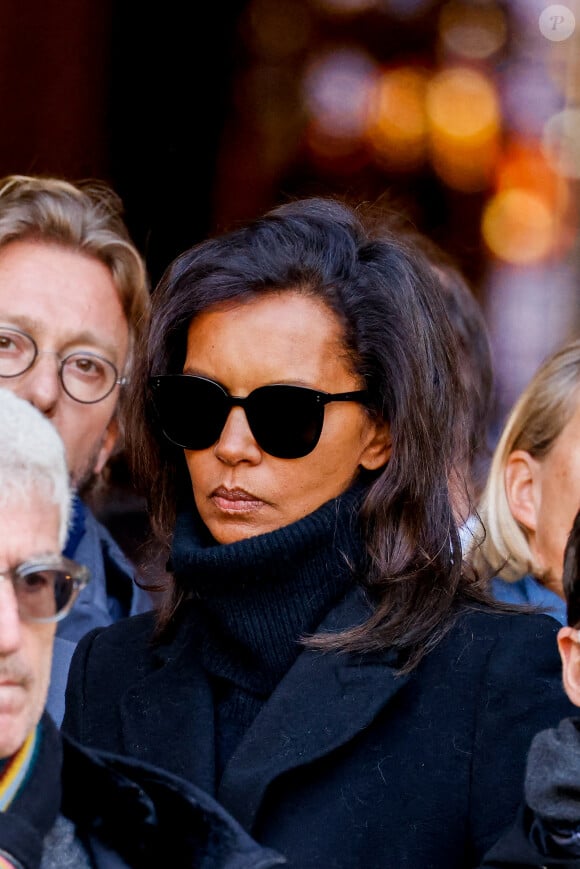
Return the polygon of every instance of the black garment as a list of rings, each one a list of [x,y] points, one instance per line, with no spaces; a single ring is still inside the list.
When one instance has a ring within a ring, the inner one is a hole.
[[[32,776],[8,811],[0,814],[0,851],[23,869],[38,869],[42,855],[43,840],[53,825],[59,812],[74,823],[78,837],[96,869],[151,869],[171,865],[172,869],[267,869],[283,862],[282,858],[260,847],[206,794],[173,776],[141,762],[83,748],[59,734],[49,717],[45,715],[42,721],[41,755],[35,764]]]
[[[364,548],[356,518],[362,490],[356,487],[303,519],[271,534],[262,535],[227,546],[217,545],[195,512],[179,515],[172,547],[172,564],[176,579],[184,587],[189,587],[196,600],[191,631],[198,648],[197,653],[209,680],[215,708],[216,782],[220,780],[224,768],[239,742],[267,699],[298,656],[302,648],[299,639],[315,630],[334,603],[353,586],[353,573],[359,573],[364,562]]]
[[[62,740],[51,721],[46,714],[39,724],[38,735],[38,748],[28,773],[31,777],[20,789],[6,811],[0,812],[0,854],[9,855],[25,868],[39,866],[42,855],[42,841],[56,821],[62,797],[61,786]]]
[[[563,866],[580,869],[580,718],[569,718],[562,721],[558,728],[541,731],[534,739],[528,756],[525,789],[525,804],[520,811],[516,824],[492,850],[483,865],[487,867],[526,866],[530,867]]]
[[[192,600],[183,606],[172,638],[155,646],[151,641],[154,621],[151,615],[139,616],[88,636],[79,646],[72,663],[63,728],[84,742],[157,763],[212,792],[257,840],[285,855],[294,869],[364,869],[384,866],[408,869],[468,869],[479,864],[483,855],[514,817],[522,794],[525,755],[533,734],[571,712],[562,688],[556,643],[557,623],[547,616],[499,614],[486,609],[461,613],[445,638],[409,676],[399,676],[397,655],[391,650],[371,655],[302,651],[282,675],[226,763],[221,779],[216,780],[214,765],[216,751],[212,678],[196,634],[205,600]],[[249,573],[257,561],[245,552],[261,551],[260,572],[262,585],[288,583],[278,606],[291,596],[292,574],[298,575],[304,520],[281,531],[211,550],[220,563],[205,588],[231,588],[241,559]],[[333,606],[317,630],[340,631],[368,619],[369,603],[351,579],[353,589]],[[337,539],[336,504],[330,503],[324,540]],[[336,570],[336,554],[317,579],[320,585]],[[202,579],[191,565],[191,587],[201,589]],[[247,588],[253,602],[255,585]]]

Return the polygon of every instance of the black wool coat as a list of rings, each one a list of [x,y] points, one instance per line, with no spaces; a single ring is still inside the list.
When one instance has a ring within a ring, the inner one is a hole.
[[[95,869],[158,869],[169,866],[173,869],[272,869],[285,863],[283,857],[257,845],[217,803],[201,790],[166,772],[141,761],[83,747],[58,732],[46,713],[42,722],[42,742],[31,772],[22,784],[17,797],[7,811],[0,811],[0,866],[3,858],[15,869],[73,869],[79,856],[76,848],[86,855],[82,866],[90,864]],[[67,832],[53,836],[50,831],[59,812],[69,821]],[[71,849],[73,839],[78,843]]]
[[[580,869],[580,858],[567,856],[546,856],[534,841],[531,832],[534,816],[533,812],[523,803],[513,826],[488,853],[479,869],[558,869]]]
[[[156,763],[210,791],[256,840],[286,856],[292,869],[468,869],[479,865],[484,854],[513,821],[522,796],[525,756],[533,734],[571,714],[572,708],[562,689],[556,639],[558,624],[547,615],[506,615],[487,610],[463,612],[447,635],[410,675],[399,676],[396,657],[391,650],[371,655],[303,651],[263,707],[229,761],[219,782],[213,780],[214,737],[213,706],[208,682],[190,642],[188,608],[171,643],[152,645],[153,616],[146,614],[88,634],[77,648],[70,671],[64,729],[82,742]],[[354,592],[331,612],[320,628],[334,631],[360,622],[366,612],[360,592]]]

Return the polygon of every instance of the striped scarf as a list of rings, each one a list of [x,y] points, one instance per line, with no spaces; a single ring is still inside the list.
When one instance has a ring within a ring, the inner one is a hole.
[[[11,757],[0,764],[0,811],[5,812],[21,789],[23,789],[32,772],[37,755],[40,741],[39,727],[37,726],[29,735],[19,750]]]

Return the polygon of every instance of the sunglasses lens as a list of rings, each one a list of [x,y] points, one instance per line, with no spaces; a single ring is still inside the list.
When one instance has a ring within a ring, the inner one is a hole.
[[[187,375],[153,377],[154,401],[163,432],[167,439],[176,445],[189,450],[199,450],[208,448],[218,440],[226,420],[228,411],[227,396],[218,385],[205,379]]]
[[[318,403],[315,393],[306,388],[282,385],[260,387],[252,393],[246,409],[249,423],[255,438],[261,448],[274,457],[291,459],[305,456],[315,448],[320,437],[324,418],[324,406]]]

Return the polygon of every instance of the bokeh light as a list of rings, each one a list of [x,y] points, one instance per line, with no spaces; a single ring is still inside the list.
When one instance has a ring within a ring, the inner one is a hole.
[[[526,136],[541,136],[543,126],[548,118],[562,106],[562,94],[548,75],[544,65],[530,60],[526,62],[516,62],[507,65],[501,77],[501,97],[504,113],[512,130]]]
[[[499,151],[500,121],[499,105],[494,85],[485,75],[468,67],[453,67],[437,73],[428,84],[426,103],[433,165],[440,176],[449,186],[464,192],[475,192],[489,187]]]
[[[550,209],[560,214],[565,213],[570,203],[569,189],[566,183],[556,174],[536,141],[516,139],[506,145],[497,166],[495,184],[498,191],[516,188],[528,191],[542,198]]]
[[[427,121],[425,109],[425,98],[428,76],[426,72],[418,68],[402,67],[394,70],[385,70],[378,78],[369,106],[367,135],[377,163],[390,170],[409,171],[417,169],[425,160],[427,148]]]
[[[306,70],[303,83],[303,95],[305,107],[309,120],[307,135],[308,144],[314,153],[329,159],[340,158],[360,152],[367,123],[369,102],[376,83],[377,65],[365,51],[355,49],[340,48],[318,57]]]
[[[556,218],[548,205],[541,196],[523,189],[512,188],[498,192],[487,203],[483,213],[482,224],[482,233],[489,250],[501,260],[521,266],[537,263],[545,259],[553,249],[556,237],[557,227]]]
[[[550,165],[561,175],[567,178],[576,179],[580,178],[580,108],[568,108],[554,115],[546,122],[543,132],[543,148]]]
[[[459,0],[451,0],[441,10],[439,21],[440,40],[446,51],[460,57],[481,60],[489,58],[500,50],[505,43],[507,35],[507,25],[504,12],[498,6],[488,3],[478,4],[463,2]]]

